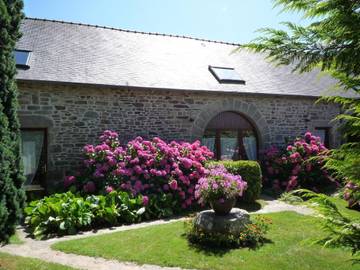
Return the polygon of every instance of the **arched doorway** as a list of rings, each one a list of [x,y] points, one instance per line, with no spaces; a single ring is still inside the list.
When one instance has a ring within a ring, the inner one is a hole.
[[[242,160],[240,159],[256,160],[258,155],[258,140],[256,130],[252,124],[242,115],[238,113],[230,111],[225,111],[213,117],[207,125],[203,135],[202,142],[205,145],[214,152],[216,160],[224,160],[228,159],[233,160]]]

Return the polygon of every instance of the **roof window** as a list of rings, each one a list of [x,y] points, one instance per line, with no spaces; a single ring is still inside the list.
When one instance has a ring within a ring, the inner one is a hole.
[[[218,81],[219,83],[238,84],[245,84],[245,80],[241,78],[239,74],[236,72],[234,68],[223,67],[209,66],[209,70]]]
[[[29,63],[31,52],[26,50],[14,50],[14,54],[16,65],[16,67],[25,68],[30,68]]]

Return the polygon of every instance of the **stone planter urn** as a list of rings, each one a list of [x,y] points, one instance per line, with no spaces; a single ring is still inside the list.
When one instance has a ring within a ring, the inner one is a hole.
[[[230,213],[231,210],[234,206],[236,202],[236,198],[231,198],[233,199],[227,199],[223,201],[225,202],[221,202],[218,200],[210,202],[210,205],[213,210],[214,210],[215,214],[220,216],[224,216]]]
[[[242,209],[237,208],[233,208],[227,215],[218,215],[212,210],[206,210],[201,212],[197,214],[194,221],[194,225],[198,228],[207,233],[218,233],[227,234],[238,235],[244,230],[247,225],[251,223],[250,216],[248,212]]]

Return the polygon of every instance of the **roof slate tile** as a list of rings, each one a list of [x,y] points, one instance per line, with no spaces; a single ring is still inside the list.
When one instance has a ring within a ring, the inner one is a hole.
[[[317,76],[320,72],[314,71],[303,74],[293,74],[290,66],[277,67],[265,60],[263,54],[255,54],[244,50],[234,53],[239,45],[227,43],[184,37],[139,32],[73,23],[28,18],[23,21],[21,28],[23,35],[17,45],[17,49],[32,50],[32,56],[29,63],[31,69],[25,70],[18,69],[17,80],[28,80],[118,86],[125,86],[182,90],[210,91],[290,95],[319,96],[330,86],[337,82],[328,76]],[[234,68],[246,82],[246,85],[236,84],[220,84],[208,70],[208,65]]]

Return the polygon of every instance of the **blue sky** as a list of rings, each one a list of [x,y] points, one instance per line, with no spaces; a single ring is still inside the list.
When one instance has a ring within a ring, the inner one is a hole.
[[[279,14],[280,8],[274,9],[272,0],[25,0],[25,16],[86,23],[133,30],[192,36],[202,38],[232,42],[243,43],[250,41],[258,35],[255,31],[262,27],[282,28],[280,21],[290,21],[303,24],[308,23],[299,14],[283,13]]]

